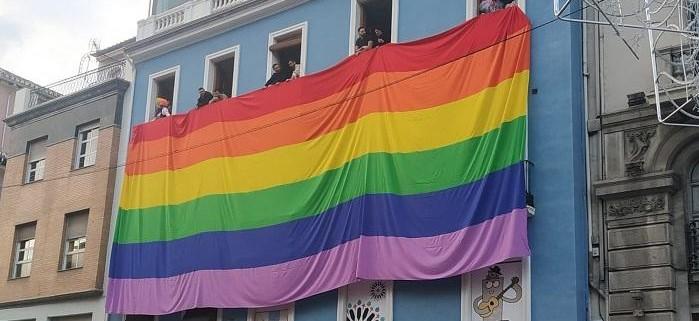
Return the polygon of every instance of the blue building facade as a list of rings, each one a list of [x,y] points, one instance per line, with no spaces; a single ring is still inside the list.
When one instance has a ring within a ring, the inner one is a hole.
[[[126,49],[135,66],[130,124],[134,126],[147,121],[152,113],[152,104],[155,96],[170,95],[176,114],[196,107],[199,86],[211,90],[223,83],[228,94],[240,95],[263,87],[274,62],[293,56],[300,64],[302,74],[315,73],[332,66],[351,54],[357,27],[370,21],[389,22],[391,41],[404,42],[436,34],[473,17],[477,11],[477,0],[443,0],[432,2],[417,0],[393,0],[383,9],[385,20],[373,17],[369,1],[357,0],[192,0],[168,9],[161,4],[149,19],[139,22],[139,37]],[[530,170],[530,189],[535,198],[536,212],[529,220],[529,237],[532,254],[530,258],[502,267],[503,271],[517,270],[523,281],[522,299],[501,318],[511,320],[587,320],[588,266],[584,116],[582,90],[582,31],[580,26],[554,20],[551,1],[519,1],[533,25],[529,118],[528,158],[533,165]],[[488,273],[484,271],[473,275],[432,281],[396,281],[386,284],[388,291],[383,307],[389,310],[383,321],[444,320],[496,320],[473,315],[471,310],[477,281]],[[299,301],[289,307],[250,311],[237,309],[201,312],[203,321],[208,314],[220,320],[293,320],[300,321],[345,320],[343,309],[361,297],[362,289],[350,289],[333,291]],[[228,80],[216,72],[221,68],[234,71]],[[182,318],[178,315],[158,318],[164,320]]]

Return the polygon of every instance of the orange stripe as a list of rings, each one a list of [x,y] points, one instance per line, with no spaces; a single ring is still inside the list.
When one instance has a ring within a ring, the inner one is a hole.
[[[428,71],[375,73],[361,82],[331,96],[310,103],[289,108],[253,119],[215,123],[201,128],[183,137],[168,137],[129,145],[127,175],[145,174],[170,169],[180,169],[214,157],[249,155],[285,145],[307,141],[343,127],[368,114],[379,112],[396,112],[416,110],[436,106],[472,95],[512,77],[515,73],[529,69],[529,47],[525,37],[518,37],[508,41]],[[504,61],[500,66],[493,66],[492,61]],[[227,108],[223,103],[212,108]],[[363,92],[369,92],[358,97],[349,99]],[[396,83],[385,88],[380,88],[394,82]],[[222,136],[229,138],[221,141]]]

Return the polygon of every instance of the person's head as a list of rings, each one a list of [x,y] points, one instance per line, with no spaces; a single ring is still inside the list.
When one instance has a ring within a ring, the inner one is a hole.
[[[357,30],[359,35],[361,36],[365,36],[366,34],[366,28],[364,26],[360,26]]]
[[[200,87],[199,89],[198,87],[198,92],[201,96],[202,95],[206,92],[205,89]]]
[[[281,69],[279,64],[275,63],[276,64],[273,64],[272,68],[274,72],[280,72]]]
[[[156,98],[156,106],[159,107],[169,107],[169,101],[165,98],[161,97],[157,97],[159,98]]]
[[[383,31],[381,29],[375,28],[374,31],[376,35],[377,36],[381,36],[383,35]]]
[[[293,60],[289,60],[288,62],[288,66],[293,70],[295,68],[296,64],[297,64],[295,60],[291,59]]]

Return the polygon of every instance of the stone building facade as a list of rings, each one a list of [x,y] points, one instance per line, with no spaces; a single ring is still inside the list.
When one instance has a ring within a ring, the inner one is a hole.
[[[592,320],[633,321],[699,320],[699,252],[697,248],[699,201],[699,128],[690,126],[669,126],[658,122],[653,92],[653,80],[648,43],[643,30],[621,30],[626,39],[641,39],[631,45],[639,54],[641,60],[635,60],[611,28],[586,26],[585,37],[586,47],[584,73],[587,77],[587,94],[589,194],[590,312]],[[682,113],[679,120],[690,124],[699,119],[699,115],[689,109]],[[665,43],[660,45],[668,51],[680,44]],[[669,107],[663,100],[661,111]]]

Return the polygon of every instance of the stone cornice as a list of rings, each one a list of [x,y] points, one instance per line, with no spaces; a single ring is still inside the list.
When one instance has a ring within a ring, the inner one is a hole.
[[[9,127],[14,127],[28,121],[36,119],[49,114],[57,112],[65,108],[75,105],[111,92],[122,94],[129,88],[129,82],[121,79],[114,79],[104,83],[79,91],[70,95],[64,96],[51,100],[18,114],[9,116],[4,121]]]
[[[79,292],[69,293],[39,297],[6,302],[0,302],[0,309],[23,306],[34,305],[43,303],[47,302],[58,303],[56,302],[71,300],[84,298],[99,297],[103,295],[103,290],[99,289],[90,289],[92,290],[83,291]]]
[[[616,199],[639,195],[644,195],[661,192],[674,192],[677,188],[676,175],[671,171],[658,172],[650,173],[635,177],[627,177],[623,178],[598,181],[593,184],[596,197],[604,199]]]
[[[295,7],[310,0],[253,0],[222,10],[185,24],[127,45],[126,52],[135,62],[141,62],[193,43],[198,42],[224,32]]]

